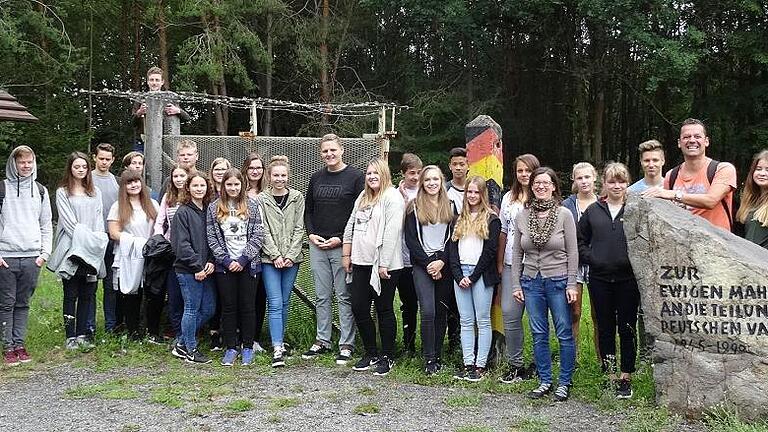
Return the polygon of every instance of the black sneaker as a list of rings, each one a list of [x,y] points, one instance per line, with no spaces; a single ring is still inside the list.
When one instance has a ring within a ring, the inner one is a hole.
[[[628,399],[632,397],[633,393],[632,387],[631,385],[631,381],[627,379],[620,379],[618,383],[616,390],[616,397],[619,399]]]
[[[285,366],[284,353],[282,349],[277,349],[273,351],[272,363],[272,367],[275,368],[279,367],[283,367]]]
[[[331,352],[331,349],[322,345],[316,341],[307,351],[302,354],[302,359],[312,359],[316,358],[321,355]]]
[[[188,352],[183,344],[176,342],[174,346],[171,351],[171,354],[176,357],[182,359],[186,359],[188,355]]]
[[[213,351],[219,351],[223,350],[223,346],[220,333],[218,332],[213,332],[211,333],[210,334],[210,350]]]
[[[355,371],[366,371],[370,369],[370,367],[376,365],[379,361],[378,357],[373,356],[365,355],[351,368]]]
[[[375,369],[373,375],[379,376],[383,376],[387,375],[395,364],[394,360],[391,359],[387,356],[383,356],[378,359],[378,361],[375,366]]]
[[[510,384],[523,381],[523,376],[526,372],[525,367],[517,367],[513,366],[509,371],[500,377],[499,376],[499,381],[506,384]]]
[[[550,383],[545,384],[543,382],[540,386],[528,393],[528,398],[535,399],[541,399],[552,391],[552,384]]]
[[[340,349],[340,352],[335,361],[337,365],[347,365],[350,360],[351,360],[352,354],[352,350],[347,346],[342,346],[344,347]]]
[[[466,365],[462,368],[464,369],[459,369],[453,376],[453,378],[460,380],[466,380],[467,377],[470,371],[474,369],[474,365]]]
[[[476,367],[472,367],[472,369],[468,372],[466,377],[465,380],[471,382],[478,382],[482,380],[485,374],[485,370],[484,368]]]
[[[146,341],[151,344],[156,345],[165,345],[165,343],[161,336],[155,335],[151,334],[147,336]]]
[[[554,392],[554,396],[553,397],[554,401],[558,402],[562,402],[567,400],[569,397],[570,390],[570,386],[568,385],[559,385]]]
[[[435,375],[436,374],[440,371],[441,367],[441,365],[439,361],[435,360],[431,360],[426,363],[425,368],[425,374],[429,376]]]
[[[196,349],[191,352],[189,352],[185,360],[186,362],[191,363],[206,364],[211,363],[211,359],[210,359],[200,352],[200,351]]]

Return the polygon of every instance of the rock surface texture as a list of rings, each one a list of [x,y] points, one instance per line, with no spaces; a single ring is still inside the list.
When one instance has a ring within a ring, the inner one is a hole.
[[[667,201],[630,195],[623,217],[630,258],[640,289],[646,329],[655,339],[653,351],[653,367],[658,402],[689,417],[699,417],[704,410],[722,406],[736,410],[740,416],[748,419],[765,416],[768,410],[768,251],[714,226]]]

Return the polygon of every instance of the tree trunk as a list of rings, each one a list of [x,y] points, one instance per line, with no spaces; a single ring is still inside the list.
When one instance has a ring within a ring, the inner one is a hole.
[[[330,11],[329,0],[322,0],[322,8],[320,18],[320,42],[319,46],[320,62],[320,99],[322,103],[329,104],[331,99],[330,93],[329,76],[329,58],[328,41],[329,23]],[[329,122],[329,115],[327,112],[323,114],[321,122],[326,126]]]
[[[593,152],[592,156],[589,160],[593,161],[599,165],[603,160],[603,130],[605,106],[605,93],[603,89],[601,89],[596,93],[596,98],[594,103],[592,139],[593,148]]]
[[[141,22],[140,18],[141,12],[138,2],[133,1],[132,6],[132,10],[134,29],[134,61],[132,69],[132,83],[131,87],[133,91],[140,91],[142,82],[141,63],[142,46],[141,45]]]
[[[266,66],[265,76],[264,95],[267,98],[272,98],[273,74],[273,67],[272,63],[273,57],[272,27],[273,19],[272,14],[268,12],[266,19],[266,47],[268,59]],[[265,110],[264,123],[262,134],[265,136],[271,136],[272,124],[272,110]]]
[[[164,85],[162,89],[169,90],[170,86],[170,81],[169,66],[166,27],[165,8],[164,0],[157,0],[157,5],[158,13],[157,17],[158,35],[159,53],[160,67],[163,72]]]

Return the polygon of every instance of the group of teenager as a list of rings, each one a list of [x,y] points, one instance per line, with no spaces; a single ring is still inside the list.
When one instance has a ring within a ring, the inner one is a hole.
[[[454,377],[475,382],[485,377],[492,340],[491,307],[495,294],[501,301],[508,367],[499,379],[506,384],[538,376],[539,384],[528,396],[568,400],[576,365],[582,292],[589,288],[596,351],[605,373],[614,380],[617,398],[632,397],[631,375],[635,370],[639,292],[629,259],[623,227],[624,206],[629,191],[672,201],[726,230],[731,228],[736,174],[734,166],[705,157],[710,138],[702,121],[684,120],[678,143],[685,161],[662,176],[665,154],[658,141],[643,142],[639,148],[644,177],[632,185],[629,171],[622,163],[608,163],[600,176],[590,162],[575,163],[572,172],[572,194],[563,200],[559,176],[530,153],[518,156],[512,165],[511,187],[498,203],[491,200],[485,178],[469,175],[465,148],[449,152],[450,182],[437,165],[424,166],[417,154],[405,153],[400,164],[403,180],[395,187],[387,160],[373,159],[364,172],[343,162],[344,147],[336,134],[322,136],[318,148],[325,166],[313,174],[305,196],[290,185],[291,169],[286,156],[274,156],[268,162],[251,153],[237,170],[224,157],[213,160],[208,173],[197,170],[197,144],[187,139],[177,145],[176,164],[157,195],[144,182],[142,153],[126,154],[119,179],[110,173],[116,150],[109,144],[99,144],[92,159],[79,151],[70,154],[55,198],[58,215],[56,250],[52,252],[51,206],[46,188],[36,182],[37,168],[34,152],[27,146],[16,147],[9,157],[0,194],[0,308],[5,364],[14,365],[32,360],[24,345],[29,302],[43,264],[63,280],[63,313],[67,350],[92,348],[97,280],[104,280],[103,310],[106,330],[162,344],[161,315],[166,310],[173,355],[198,364],[212,361],[199,349],[198,334],[208,333],[212,350],[222,349],[221,365],[250,365],[261,348],[257,340],[267,315],[275,368],[283,366],[291,351],[285,339],[291,292],[304,256],[302,247],[306,233],[316,301],[316,337],[302,358],[309,359],[335,351],[332,347],[333,297],[337,300],[340,333],[336,363],[344,366],[353,359],[357,332],[363,346],[351,369],[385,376],[395,365],[397,324],[393,304],[396,289],[402,302],[403,350],[415,355],[416,330],[419,325],[425,374],[441,371],[445,336],[459,336],[463,364]],[[768,248],[768,150],[756,154],[745,182],[736,219],[745,224],[746,238]],[[524,366],[523,314],[527,309],[535,367]],[[553,382],[549,316],[559,345],[559,377]]]

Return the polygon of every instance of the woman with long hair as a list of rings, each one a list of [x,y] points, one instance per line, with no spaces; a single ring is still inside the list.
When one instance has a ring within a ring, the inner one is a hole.
[[[452,281],[448,268],[444,268],[448,261],[445,248],[450,236],[450,227],[455,211],[445,189],[445,179],[440,169],[434,165],[428,165],[422,169],[419,179],[419,189],[416,196],[408,205],[404,222],[405,240],[409,250],[413,269],[414,284],[418,300],[421,322],[420,327],[423,354],[425,363],[425,373],[432,376],[441,369],[440,357],[446,330],[447,302]]]
[[[290,165],[286,156],[273,156],[269,164],[266,175],[269,180],[269,188],[259,195],[262,206],[265,232],[265,240],[261,251],[262,269],[262,278],[267,294],[269,313],[269,327],[273,350],[272,367],[285,366],[284,358],[286,351],[284,340],[290,302],[290,297],[299,269],[300,264],[303,260],[302,245],[304,233],[304,196],[297,190],[289,187]]]
[[[233,366],[239,354],[238,350],[239,342],[242,342],[242,365],[247,366],[253,363],[253,351],[255,323],[255,303],[256,289],[261,273],[260,253],[264,240],[264,232],[258,202],[247,197],[243,176],[238,169],[229,169],[222,175],[221,196],[209,205],[207,221],[207,237],[216,265],[216,284],[221,306],[221,319],[225,350],[221,363],[224,366]]]
[[[150,198],[141,173],[137,171],[127,169],[121,174],[117,202],[112,205],[107,218],[110,238],[117,243],[115,247],[114,273],[118,288],[117,309],[123,315],[129,335],[133,338],[140,338],[140,313],[143,290],[141,286],[143,271],[143,258],[140,253],[143,245],[152,234],[155,220],[158,212],[159,204]],[[118,316],[118,322],[122,321]]]
[[[214,192],[204,173],[197,171],[190,174],[185,187],[184,202],[178,209],[171,223],[171,245],[175,255],[174,270],[181,292],[184,306],[181,322],[181,332],[173,348],[172,354],[190,363],[210,363],[210,359],[199,351],[196,335],[198,331],[214,313],[216,298],[211,275],[215,270],[206,235],[206,208]]]
[[[395,289],[400,272],[403,267],[402,254],[402,227],[404,208],[403,198],[392,184],[390,171],[386,161],[382,159],[373,159],[366,168],[364,189],[356,201],[344,232],[342,255],[342,264],[346,272],[352,276],[351,291],[352,309],[365,351],[361,359],[353,366],[353,370],[360,371],[368,370],[373,366],[375,375],[386,376],[394,365],[396,326],[393,304]],[[372,300],[375,305],[382,351],[377,348],[376,328],[370,314]]]
[[[177,342],[181,335],[181,320],[183,316],[183,300],[177,278],[173,271],[169,271],[166,279],[165,290],[154,295],[147,294],[146,315],[148,331],[148,340],[152,343],[161,343],[162,339],[160,335],[160,318],[165,301],[166,292],[168,299],[168,320]],[[155,222],[153,235],[162,235],[170,242],[171,236],[171,224],[176,212],[186,200],[186,186],[190,172],[188,168],[177,165],[171,170],[171,175],[161,200],[157,218]]]
[[[485,373],[487,358],[490,350],[492,336],[490,312],[495,285],[501,281],[496,264],[498,240],[501,229],[501,223],[490,207],[485,179],[479,176],[472,176],[467,180],[461,212],[454,223],[451,240],[448,244],[448,253],[451,273],[454,281],[454,290],[460,317],[462,350],[464,368],[453,377],[473,382],[481,380]]]
[[[497,270],[502,276],[500,291],[501,305],[504,325],[506,350],[509,369],[498,379],[504,383],[512,383],[518,380],[529,379],[533,371],[525,367],[523,355],[524,335],[522,320],[525,307],[524,303],[515,301],[512,295],[512,286],[513,274],[511,269],[513,256],[514,241],[514,235],[516,231],[515,219],[518,213],[524,208],[524,204],[527,200],[527,194],[531,173],[540,166],[539,160],[533,154],[524,154],[517,157],[514,162],[515,174],[512,180],[511,190],[505,194],[502,200],[499,216],[501,223],[501,230],[497,253]]]
[[[221,195],[223,177],[225,172],[232,168],[231,163],[226,158],[218,157],[212,161],[208,175],[209,179],[213,186],[214,197],[217,198]]]
[[[563,202],[563,206],[570,211],[577,225],[583,213],[589,206],[597,201],[598,197],[595,184],[598,180],[598,176],[597,171],[592,164],[585,162],[580,162],[573,165],[572,172],[572,194]],[[582,314],[582,294],[588,283],[588,277],[589,271],[588,266],[582,263],[579,267],[577,275],[577,298],[571,305],[571,323],[576,349],[576,357],[578,361],[578,355],[580,322]],[[596,352],[599,358],[598,337],[598,333],[594,331],[593,335]],[[593,328],[597,328],[593,313]]]
[[[265,185],[269,180],[265,175],[265,164],[260,154],[252,151],[245,159],[241,168],[241,172],[247,184],[247,194],[249,198],[257,200],[260,193],[265,189]],[[257,288],[255,310],[256,310],[255,339],[253,348],[256,353],[265,351],[259,342],[266,313],[267,297],[264,280],[262,277],[258,283]],[[284,343],[283,348],[289,348]]]
[[[102,203],[100,191],[94,187],[88,156],[80,152],[72,152],[67,159],[65,173],[56,192],[56,206],[58,211],[57,238],[57,253],[53,254],[48,266],[61,277],[64,291],[63,302],[63,312],[66,341],[66,349],[92,348],[93,329],[87,327],[91,306],[94,301],[98,281],[97,276],[105,277],[102,258],[105,252],[108,240],[104,232]],[[89,248],[77,248],[81,251],[88,251],[90,258],[82,256],[75,260],[66,258],[71,248],[76,242]]]
[[[740,207],[736,215],[737,220],[745,225],[745,239],[757,244],[764,248],[768,248],[768,150],[764,150],[754,155],[745,183],[742,193]]]
[[[603,372],[608,374],[617,383],[616,396],[621,399],[632,397],[631,374],[635,371],[636,349],[636,329],[638,308],[640,301],[639,290],[627,252],[627,242],[623,227],[623,217],[630,176],[628,169],[622,163],[610,163],[605,168],[603,178],[603,191],[601,199],[587,208],[582,214],[578,224],[578,243],[581,262],[589,266],[589,290],[593,308],[593,314],[596,318]],[[621,355],[620,367],[621,375],[616,378],[616,335],[618,329]]]
[[[577,296],[576,277],[578,265],[578,252],[575,222],[569,211],[561,205],[560,185],[556,173],[549,167],[540,167],[533,171],[528,189],[528,199],[525,209],[518,214],[515,221],[517,229],[515,233],[512,272],[520,278],[513,278],[513,295],[518,302],[525,302],[534,342],[534,356],[540,383],[539,387],[529,393],[529,397],[536,399],[544,397],[553,390],[551,370],[552,361],[549,345],[549,313],[551,312],[560,349],[560,373],[558,385],[554,390],[554,401],[565,401],[569,397],[575,360],[575,351],[569,304],[574,302]]]

